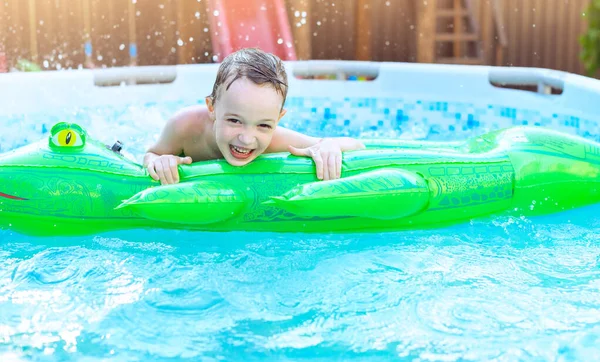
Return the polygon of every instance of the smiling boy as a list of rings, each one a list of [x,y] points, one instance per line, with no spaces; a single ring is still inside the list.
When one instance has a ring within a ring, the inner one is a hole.
[[[247,164],[263,153],[288,152],[298,156],[310,157],[314,160],[318,179],[323,180],[331,180],[341,177],[342,152],[366,148],[359,140],[344,137],[332,138],[314,138],[277,125],[286,112],[283,108],[287,94],[287,75],[280,59],[274,55],[254,48],[248,48],[237,51],[225,58],[219,68],[213,88],[212,94],[205,98],[206,106],[195,106],[183,109],[172,117],[165,126],[156,144],[149,148],[144,158],[144,165],[155,180],[160,180],[162,184],[170,184],[179,182],[178,165],[199,161],[224,158],[230,165],[241,166]]]

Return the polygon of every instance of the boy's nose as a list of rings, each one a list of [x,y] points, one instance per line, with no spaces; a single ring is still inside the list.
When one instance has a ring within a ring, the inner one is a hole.
[[[249,145],[253,143],[255,139],[254,133],[250,131],[246,131],[239,134],[239,141],[245,145]]]

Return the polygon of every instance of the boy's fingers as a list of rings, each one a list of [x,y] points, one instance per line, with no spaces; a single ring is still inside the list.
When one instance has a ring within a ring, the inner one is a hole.
[[[169,161],[169,166],[171,173],[171,178],[175,184],[179,182],[178,163],[176,158],[170,158]]]
[[[192,158],[188,156],[184,157],[172,156],[167,157],[161,157],[149,163],[147,167],[149,173],[153,179],[160,181],[162,185],[167,184],[179,183],[179,173],[178,164],[192,164]]]
[[[337,155],[336,158],[336,163],[335,161],[336,169],[336,178],[340,178],[341,176],[342,159],[341,155]]]
[[[150,175],[154,180],[158,181],[159,179],[159,177],[154,168],[155,168],[154,162],[150,162],[147,167],[147,169]]]
[[[290,146],[292,145],[288,146],[289,151],[294,155],[299,156],[312,156],[309,148],[300,149],[292,146]]]
[[[323,172],[324,174],[323,167],[323,161],[321,156],[318,152],[313,155],[313,159],[315,163],[317,176],[318,179],[321,180],[323,179]]]
[[[162,185],[170,183],[168,178],[170,174],[170,170],[166,166],[164,162],[164,160],[160,160],[157,164],[157,173],[159,174]]]
[[[324,155],[326,156],[321,156],[322,160],[322,180],[328,180],[329,178],[329,168],[328,155]]]
[[[174,182],[172,176],[172,172],[170,168],[170,162],[167,160],[163,160],[162,165],[162,167],[164,171],[165,180],[167,184],[173,184]]]
[[[180,157],[178,160],[180,164],[191,164],[192,162],[192,158],[188,156],[184,157]]]
[[[159,162],[155,164],[156,171],[159,177],[161,184],[165,184],[165,179],[166,181],[165,174],[163,168],[162,163]]]
[[[328,160],[328,178],[329,180],[333,180],[336,179],[336,173],[337,175],[336,166],[336,156],[334,155],[329,155]]]

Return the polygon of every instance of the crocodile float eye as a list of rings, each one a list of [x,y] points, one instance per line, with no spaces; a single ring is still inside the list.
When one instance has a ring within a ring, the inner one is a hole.
[[[66,148],[80,148],[84,146],[85,142],[85,133],[81,127],[75,124],[69,124],[62,122],[64,123],[59,123],[54,126],[51,131],[50,144],[51,147]]]
[[[70,130],[63,130],[61,131],[53,137],[53,140],[56,145],[64,147],[73,147],[82,146],[83,142],[81,137],[78,132],[68,129]]]

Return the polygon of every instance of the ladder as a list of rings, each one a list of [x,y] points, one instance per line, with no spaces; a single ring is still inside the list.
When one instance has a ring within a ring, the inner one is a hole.
[[[470,0],[452,0],[453,7],[449,8],[436,9],[436,25],[445,24],[452,28],[452,32],[439,32],[436,26],[435,39],[435,46],[437,49],[440,43],[452,43],[452,55],[445,57],[436,57],[435,62],[446,64],[458,64],[477,65],[484,64],[485,60],[482,53],[480,34],[473,12],[473,6]]]

